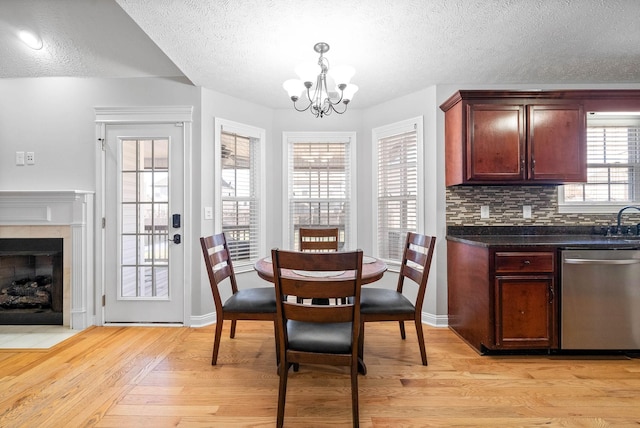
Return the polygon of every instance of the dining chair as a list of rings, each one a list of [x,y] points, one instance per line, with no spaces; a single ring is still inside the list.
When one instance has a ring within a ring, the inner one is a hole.
[[[424,297],[432,258],[437,238],[410,232],[407,233],[396,290],[368,287],[364,287],[361,294],[361,330],[359,348],[360,355],[363,355],[364,341],[364,326],[366,322],[391,321],[399,321],[401,339],[406,340],[404,321],[414,321],[423,365],[428,365],[423,333],[421,316]],[[417,283],[418,289],[415,304],[403,294],[405,277]]]
[[[277,311],[277,332],[280,354],[278,371],[280,379],[278,396],[277,427],[283,426],[289,368],[301,364],[314,364],[347,366],[350,368],[353,427],[359,427],[358,396],[358,340],[360,325],[360,297],[363,255],[361,250],[337,253],[308,253],[273,249],[272,253]],[[300,304],[294,299],[286,299],[285,296],[294,296],[309,299],[349,298],[349,303],[332,305]],[[334,275],[335,271],[346,271],[338,277]],[[290,270],[296,270],[293,275]]]
[[[299,247],[300,251],[337,251],[339,246],[339,228],[311,228],[301,227],[299,230]]]
[[[338,251],[339,243],[339,228],[334,228],[318,227],[310,228],[300,227],[299,232],[299,247],[300,251],[317,251],[321,252],[332,251]],[[303,303],[303,298],[298,298],[298,303]],[[323,302],[329,304],[328,300],[324,300]],[[345,303],[344,299],[341,303]]]
[[[231,320],[230,338],[235,338],[236,324],[237,320],[266,320],[274,322],[274,331],[276,326],[276,307],[275,292],[273,287],[265,287],[238,289],[237,283],[227,241],[224,233],[200,238],[201,245],[216,311],[216,323],[214,343],[211,365],[216,365],[224,320]],[[222,298],[224,290],[229,297],[223,302]]]

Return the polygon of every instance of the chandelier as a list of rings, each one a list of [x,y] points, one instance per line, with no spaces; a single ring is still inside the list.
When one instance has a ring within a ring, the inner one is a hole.
[[[334,112],[341,115],[347,110],[347,106],[358,89],[356,85],[349,83],[356,70],[349,66],[337,66],[330,69],[328,59],[323,56],[330,48],[327,43],[319,42],[314,46],[314,50],[320,55],[317,64],[320,68],[320,73],[316,75],[317,69],[315,64],[307,64],[296,67],[295,71],[301,79],[291,79],[284,82],[283,87],[288,93],[296,110],[302,112],[308,110],[316,117],[322,117],[327,116]],[[304,102],[309,104],[302,108],[298,108],[297,102],[301,96],[305,96]],[[330,92],[327,83],[327,76],[329,77],[329,81],[335,83],[335,90]],[[336,108],[340,103],[344,104],[344,109],[340,110]],[[315,79],[315,86],[312,84]]]

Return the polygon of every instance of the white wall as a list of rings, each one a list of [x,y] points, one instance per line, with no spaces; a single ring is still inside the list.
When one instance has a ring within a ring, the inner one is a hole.
[[[205,268],[202,259],[202,253],[199,241],[199,236],[207,236],[219,231],[214,231],[214,220],[205,220],[203,215],[204,207],[214,207],[215,213],[214,194],[214,148],[214,123],[216,117],[264,129],[266,130],[267,165],[270,165],[273,140],[272,134],[273,110],[206,89],[201,89],[202,96],[201,115],[202,130],[201,140],[194,144],[194,160],[192,164],[193,190],[194,198],[193,209],[195,230],[193,238],[192,281],[194,285],[192,297],[192,311],[194,324],[199,325],[213,322],[214,305]],[[239,287],[258,285],[264,285],[254,272],[244,274],[238,274]],[[269,214],[272,209],[269,192],[270,186],[267,186],[267,209]],[[266,176],[271,181],[269,169]],[[267,220],[272,219],[272,213]]]
[[[95,151],[97,147],[95,136],[95,106],[178,105],[192,105],[199,112],[198,90],[185,82],[163,79],[91,79],[69,78],[25,78],[21,79],[0,79],[0,164],[0,190],[43,190],[70,189],[95,191]],[[15,151],[34,151],[36,164],[32,166],[15,166]]]

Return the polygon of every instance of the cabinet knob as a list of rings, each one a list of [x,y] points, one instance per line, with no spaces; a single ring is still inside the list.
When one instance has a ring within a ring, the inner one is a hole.
[[[530,260],[524,260],[523,263],[525,265],[529,265],[531,264]]]

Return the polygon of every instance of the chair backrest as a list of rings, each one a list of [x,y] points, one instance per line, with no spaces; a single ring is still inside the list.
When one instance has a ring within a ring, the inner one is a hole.
[[[415,307],[416,311],[420,312],[423,302],[433,254],[435,249],[436,237],[418,234],[419,233],[408,232],[406,238],[402,261],[397,286],[397,291],[402,292],[405,278],[409,278],[418,284],[418,290]]]
[[[231,290],[233,294],[238,293],[237,284],[228,245],[224,233],[200,238],[203,255],[216,309],[216,313],[222,313],[222,308],[223,304],[219,288],[222,281],[228,278],[231,286]]]
[[[283,334],[280,345],[286,350],[288,346],[287,331],[285,327],[287,320],[317,323],[331,323],[354,322],[352,344],[356,344],[360,320],[360,298],[363,254],[361,250],[347,252],[307,253],[272,249],[272,257],[276,295],[279,334]],[[335,305],[321,305],[296,303],[294,299],[287,299],[287,295],[309,299],[353,298],[348,303]],[[324,276],[329,272],[336,272],[336,276]],[[341,270],[345,272],[338,275]]]
[[[339,244],[339,228],[305,228],[301,227],[299,230],[299,247],[300,251],[337,251]]]

